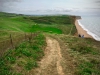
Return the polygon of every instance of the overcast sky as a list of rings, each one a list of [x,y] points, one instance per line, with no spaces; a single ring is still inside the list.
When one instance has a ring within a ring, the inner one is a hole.
[[[87,15],[85,14],[90,15],[99,15],[100,11],[100,6],[99,8],[100,4],[100,0],[0,0],[0,11],[15,13],[22,14],[71,14],[75,15],[73,14],[80,15]]]

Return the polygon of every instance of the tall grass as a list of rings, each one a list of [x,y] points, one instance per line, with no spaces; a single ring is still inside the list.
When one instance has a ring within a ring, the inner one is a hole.
[[[100,64],[100,56],[99,58],[100,54],[100,46],[98,46],[99,44],[100,42],[95,41],[92,39],[87,39],[75,37],[69,36],[64,36],[60,38],[64,41],[65,45],[66,43],[68,48],[69,48],[68,52],[70,53],[71,57],[72,57],[76,60],[75,64],[76,62],[76,70],[75,75],[100,75],[100,66],[99,68]],[[96,45],[97,43],[98,45]]]
[[[1,59],[0,57],[0,75],[25,75],[23,74],[31,70],[32,69],[36,68],[37,67],[38,67],[37,61],[38,61],[43,57],[44,53],[44,51],[43,51],[46,45],[45,38],[42,34],[39,34],[39,35],[32,39],[28,41],[26,41],[22,43],[13,50],[10,50],[5,53],[5,57],[4,55]]]

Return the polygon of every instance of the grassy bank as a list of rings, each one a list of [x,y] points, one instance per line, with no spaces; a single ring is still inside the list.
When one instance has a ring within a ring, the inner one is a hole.
[[[45,38],[42,34],[39,34],[39,35],[29,41],[22,42],[22,43],[13,50],[8,50],[5,54],[0,60],[0,75],[23,75],[28,74],[28,70],[29,72],[30,70],[35,68],[38,67],[37,61],[39,61],[41,57],[42,58],[44,55],[44,51],[42,50],[44,50],[46,45]]]
[[[55,34],[51,35],[52,34],[46,34],[46,35],[55,39],[58,41],[59,41],[59,43],[61,47],[61,51],[63,59],[62,58],[61,64],[63,68],[63,70],[65,74],[69,73],[73,75],[100,75],[100,56],[99,58],[100,54],[100,42],[98,41],[96,41],[92,39],[86,39],[73,36],[69,35],[65,35],[61,34],[59,35]]]
[[[92,39],[85,39],[76,37],[68,36],[62,36],[61,39],[66,44],[69,49],[65,51],[68,51],[71,57],[74,58],[74,65],[76,65],[76,69],[74,73],[74,75],[100,75],[100,56],[99,58],[100,54],[100,42],[98,42]]]

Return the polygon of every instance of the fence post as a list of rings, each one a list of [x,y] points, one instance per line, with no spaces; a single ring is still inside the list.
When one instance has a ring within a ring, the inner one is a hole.
[[[32,38],[32,31],[31,33],[31,40]]]
[[[6,46],[5,45],[5,40],[3,43],[2,54],[1,56],[3,56]]]
[[[13,49],[13,45],[12,36],[10,33],[10,41]]]
[[[25,35],[25,41],[27,39],[26,36],[26,32]]]

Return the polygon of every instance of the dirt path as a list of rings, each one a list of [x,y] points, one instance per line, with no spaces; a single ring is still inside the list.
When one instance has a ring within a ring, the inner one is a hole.
[[[57,40],[56,42],[56,40],[49,37],[46,37],[47,46],[45,50],[45,55],[42,60],[41,60],[39,64],[40,64],[40,68],[38,69],[37,70],[36,75],[64,75],[62,67],[60,63],[62,58],[62,56],[60,50],[61,50],[59,44]]]

